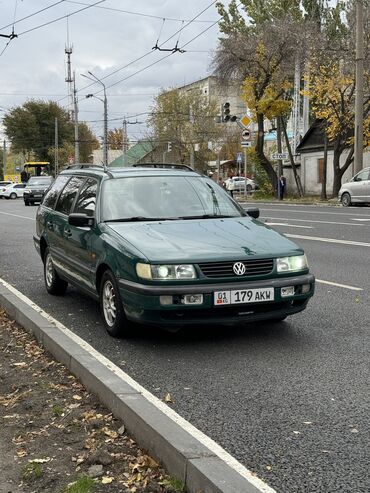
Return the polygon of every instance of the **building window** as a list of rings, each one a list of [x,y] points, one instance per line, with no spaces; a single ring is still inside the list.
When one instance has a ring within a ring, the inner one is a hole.
[[[325,159],[322,158],[318,159],[318,182],[319,184],[323,182],[324,180],[324,160]]]

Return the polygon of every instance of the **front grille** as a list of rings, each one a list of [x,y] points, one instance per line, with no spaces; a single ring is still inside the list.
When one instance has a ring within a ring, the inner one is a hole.
[[[202,263],[198,264],[201,271],[206,277],[212,278],[216,278],[237,277],[235,278],[250,277],[268,274],[273,270],[274,264],[274,259],[252,259],[250,260],[236,261],[214,262]],[[233,266],[237,262],[243,263],[246,269],[245,273],[241,276],[236,275],[233,270]]]

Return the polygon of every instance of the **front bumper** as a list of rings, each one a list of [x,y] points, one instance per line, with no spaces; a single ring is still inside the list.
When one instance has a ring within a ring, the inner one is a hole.
[[[311,273],[296,276],[257,281],[235,282],[187,285],[150,285],[119,279],[119,288],[126,315],[129,319],[143,324],[167,326],[204,325],[234,325],[242,323],[264,320],[278,319],[304,310],[310,297],[314,295],[315,279]],[[214,304],[214,292],[219,291],[245,290],[272,287],[274,291],[274,301],[216,306]],[[160,296],[172,296],[178,298],[186,294],[203,294],[203,301],[202,305],[185,305],[181,304],[161,305]],[[287,297],[281,297],[281,288],[295,285],[297,294]],[[305,284],[310,284],[309,292],[299,295],[300,287]]]

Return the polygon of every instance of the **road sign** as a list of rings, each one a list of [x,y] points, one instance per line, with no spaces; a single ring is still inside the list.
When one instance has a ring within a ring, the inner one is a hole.
[[[236,160],[238,164],[241,164],[243,161],[243,156],[241,152],[240,152],[238,153],[237,154],[237,158]]]
[[[246,113],[240,120],[239,120],[243,127],[247,128],[250,124],[252,120],[251,119]]]
[[[241,143],[241,147],[246,148],[248,148],[252,146],[252,145],[251,141],[242,141]]]
[[[243,141],[248,140],[251,138],[251,133],[249,129],[245,129],[245,131],[244,129],[242,133],[241,136],[242,134],[242,139]]]
[[[288,154],[286,153],[275,153],[272,155],[272,159],[277,160],[284,160],[288,159]]]

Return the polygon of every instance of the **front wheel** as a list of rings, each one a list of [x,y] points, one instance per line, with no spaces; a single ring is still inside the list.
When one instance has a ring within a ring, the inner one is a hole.
[[[125,315],[119,291],[116,280],[113,274],[110,270],[106,270],[103,275],[100,288],[100,304],[105,327],[108,333],[113,337],[127,336],[129,334],[130,324]]]
[[[13,200],[17,198],[17,194],[13,192],[13,193],[10,194],[10,199],[14,199]]]
[[[63,295],[67,289],[68,283],[60,278],[57,273],[54,267],[52,259],[49,248],[47,248],[45,252],[44,261],[44,275],[45,285],[47,290],[49,294],[56,295]]]
[[[26,200],[24,201],[25,205],[25,206],[29,206],[30,204],[28,200]]]
[[[341,202],[344,207],[349,207],[351,204],[351,198],[349,193],[346,192],[342,194],[341,198]]]
[[[249,184],[247,184],[246,189],[248,193],[251,193],[252,189],[252,186]]]

